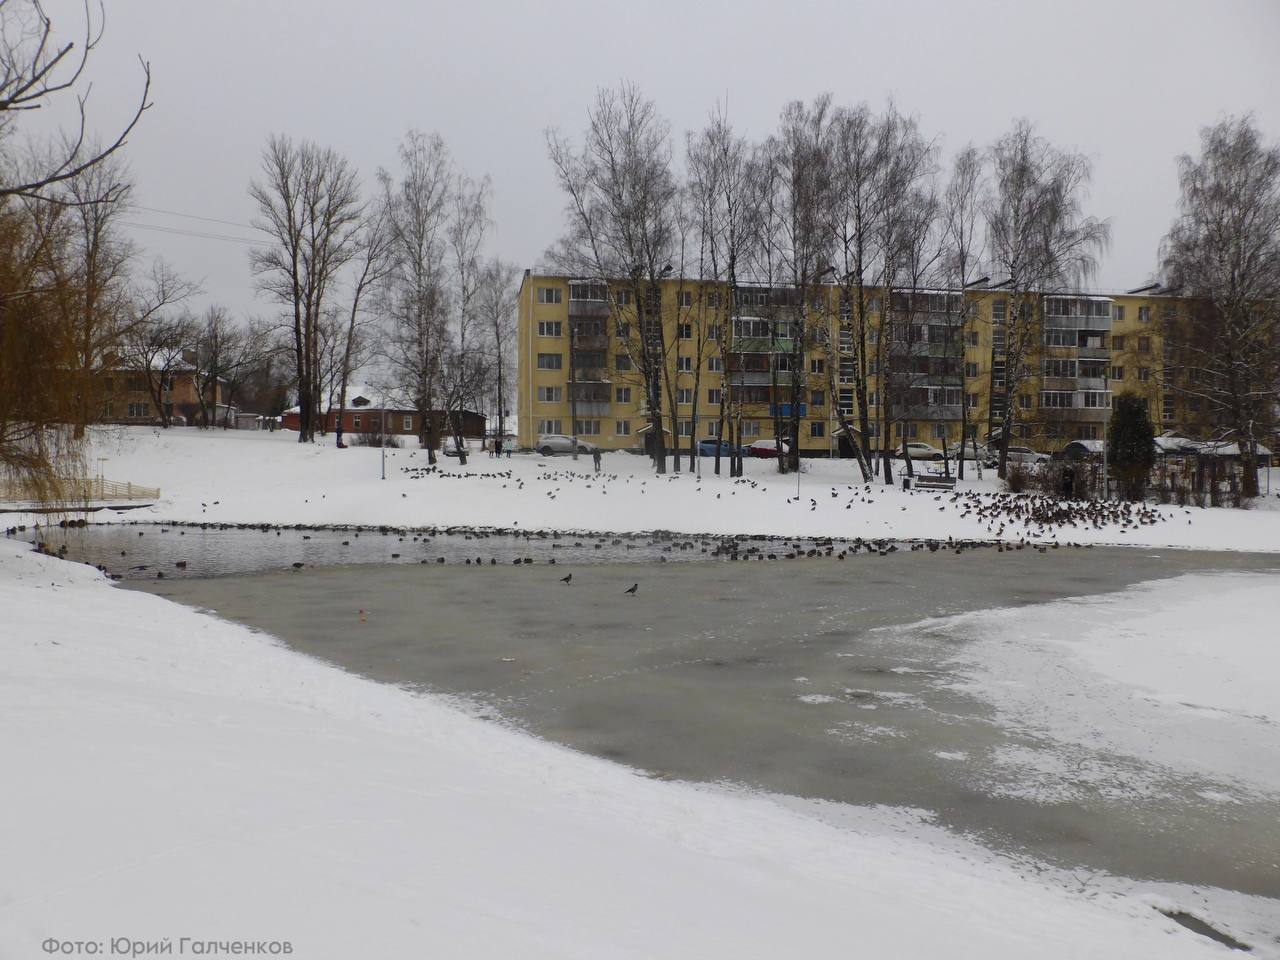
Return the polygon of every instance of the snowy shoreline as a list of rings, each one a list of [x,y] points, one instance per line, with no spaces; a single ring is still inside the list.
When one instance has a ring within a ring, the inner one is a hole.
[[[299,958],[392,955],[409,945],[467,956],[773,956],[828,951],[855,931],[868,955],[981,957],[1112,955],[1176,957],[1213,956],[1219,948],[1151,909],[1171,906],[1223,919],[1185,891],[1134,895],[1099,882],[1084,895],[899,811],[837,810],[815,819],[813,806],[747,792],[661,782],[466,715],[445,703],[356,677],[288,650],[268,637],[145,594],[114,589],[90,569],[8,547],[0,567],[0,597],[11,625],[0,682],[0,747],[11,783],[1,841],[9,868],[0,884],[0,947],[7,956],[34,956],[44,937],[97,939],[124,931],[139,939],[188,936],[292,939]],[[1247,916],[1230,932],[1248,937]]]

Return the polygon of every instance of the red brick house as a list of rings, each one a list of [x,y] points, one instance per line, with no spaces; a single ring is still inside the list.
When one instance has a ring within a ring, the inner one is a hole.
[[[367,434],[376,435],[383,433],[383,415],[387,418],[385,433],[406,436],[418,436],[421,431],[421,416],[404,398],[392,396],[383,399],[381,395],[367,388],[353,386],[348,389],[348,400],[342,418],[343,435]],[[469,439],[484,439],[486,432],[486,417],[474,411],[462,411],[461,430],[463,437]],[[431,413],[434,440],[437,448],[446,434],[451,434],[452,430],[446,428],[446,413],[438,410]],[[300,409],[295,406],[284,412],[281,422],[282,430],[300,430]],[[339,408],[335,405],[322,413],[324,433],[336,432]]]

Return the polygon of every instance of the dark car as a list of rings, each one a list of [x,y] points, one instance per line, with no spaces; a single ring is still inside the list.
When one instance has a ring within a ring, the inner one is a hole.
[[[721,457],[727,457],[731,456],[734,450],[734,446],[727,440],[704,439],[698,443],[698,455],[705,457],[715,457],[718,445]],[[740,452],[745,455],[745,448],[740,448]]]

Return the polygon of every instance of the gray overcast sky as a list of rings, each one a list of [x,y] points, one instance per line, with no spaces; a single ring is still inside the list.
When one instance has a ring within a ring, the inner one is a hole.
[[[949,151],[969,141],[986,145],[1024,114],[1053,142],[1083,151],[1096,163],[1089,212],[1112,219],[1114,240],[1096,285],[1110,289],[1138,284],[1153,270],[1156,245],[1175,211],[1175,154],[1196,150],[1199,128],[1226,114],[1253,111],[1270,140],[1280,139],[1280,0],[907,0],[870,4],[826,0],[611,3],[576,1],[439,3],[413,0],[135,0],[109,3],[102,54],[92,63],[94,120],[104,128],[125,111],[139,81],[138,53],[153,64],[155,105],[129,143],[141,206],[248,224],[254,212],[245,192],[269,132],[320,141],[349,156],[370,182],[377,166],[394,167],[397,142],[408,127],[440,131],[467,172],[492,175],[494,186],[492,253],[531,266],[560,230],[561,204],[545,154],[543,130],[552,124],[578,135],[596,89],[629,78],[658,103],[682,151],[684,132],[700,126],[717,100],[726,100],[734,123],[752,138],[769,133],[784,102],[830,90],[839,102],[881,105],[890,95]],[[274,308],[254,297],[245,244],[135,230],[137,242],[204,284],[206,295],[240,311],[268,313]],[[251,230],[139,210],[130,217],[137,222],[224,235],[250,236]],[[55,23],[74,21],[74,5],[52,0]]]

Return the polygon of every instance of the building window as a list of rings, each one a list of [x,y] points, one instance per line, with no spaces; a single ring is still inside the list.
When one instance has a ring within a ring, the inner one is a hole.
[[[966,341],[969,346],[974,347],[979,346],[979,334],[977,330],[972,330],[967,333],[966,337]]]
[[[1162,401],[1162,420],[1169,423],[1175,419],[1174,402],[1173,397],[1165,397]]]
[[[997,299],[992,301],[992,322],[999,324],[1004,324],[1006,317],[1006,301],[1003,299]]]
[[[360,431],[362,426],[362,421],[361,416],[357,414],[352,416],[352,425],[353,431]]]
[[[1112,335],[1112,349],[1115,351],[1121,351],[1125,349],[1125,336],[1121,335]]]
[[[692,357],[682,355],[677,357],[677,372],[692,372],[693,368]]]
[[[695,420],[679,420],[677,426],[677,435],[680,437],[694,437]]]
[[[539,421],[539,426],[538,431],[540,435],[558,434],[562,434],[562,421],[559,419],[544,419]]]
[[[1112,366],[1111,368],[1110,375],[1112,380],[1119,381],[1124,379],[1125,368],[1122,366]]]
[[[406,432],[412,432],[413,426],[413,420],[411,415],[404,415],[402,419],[402,429]]]
[[[825,422],[821,421],[810,421],[809,426],[810,438],[821,438],[825,437]]]
[[[817,408],[825,406],[825,391],[816,390],[811,392],[811,397],[810,402],[813,407]]]
[[[722,392],[720,388],[709,388],[707,392],[707,401],[709,405],[719,405],[721,402]]]
[[[751,420],[743,420],[740,424],[740,434],[743,439],[747,439],[758,438],[761,434],[761,425],[759,421]]]
[[[678,338],[682,340],[692,340],[693,336],[692,323],[679,323],[677,326],[677,330]]]
[[[617,403],[631,403],[632,397],[632,387],[617,387],[615,390],[615,399]]]
[[[627,354],[617,354],[615,357],[615,369],[619,371],[628,371],[632,369],[631,357]]]
[[[632,291],[628,289],[621,289],[615,292],[614,297],[615,302],[619,305],[626,306],[632,304]]]
[[[595,436],[600,434],[600,420],[577,420],[575,423],[575,433],[580,436]]]
[[[979,373],[979,365],[975,362],[967,362],[965,365],[965,376],[972,379],[978,377]]]
[[[538,287],[537,299],[539,304],[560,304],[562,301],[562,291],[558,288]]]
[[[562,402],[562,387],[537,387],[537,401],[541,403],[558,403]]]
[[[678,388],[676,391],[676,401],[677,405],[688,405],[693,403],[693,388]]]
[[[687,308],[692,306],[692,292],[687,290],[683,290],[678,292],[677,300],[678,306]]]
[[[630,421],[626,420],[621,420],[615,422],[615,434],[618,436],[630,436]]]
[[[825,358],[811,358],[810,363],[810,374],[815,375],[819,375],[825,372]]]
[[[574,283],[569,286],[570,300],[606,301],[608,294],[606,285],[595,283]]]
[[[907,423],[902,421],[895,422],[895,437],[899,438],[914,439],[918,438],[918,424],[914,422]]]
[[[1019,404],[1020,408],[1026,410],[1030,409],[1032,405],[1030,396],[1026,394],[1019,394]]]
[[[878,406],[878,392],[873,390],[868,392],[867,397],[867,403],[868,407],[874,407]]]
[[[944,423],[935,423],[933,426],[933,438],[944,440],[949,438],[949,431],[947,425]]]
[[[707,361],[707,368],[709,372],[723,373],[724,365],[723,358],[719,356],[710,356]]]
[[[1124,305],[1114,304],[1112,310],[1113,321],[1119,323],[1123,323],[1125,316],[1125,309]]]
[[[1138,308],[1138,319],[1140,323],[1150,323],[1150,306],[1142,306]]]
[[[562,321],[538,321],[538,337],[562,337]]]
[[[970,393],[968,396],[968,405],[969,409],[975,409],[978,407],[980,398],[978,393]]]
[[[147,418],[150,413],[150,404],[142,401],[128,404],[128,418],[135,419]]]
[[[1141,382],[1149,382],[1151,378],[1151,369],[1143,367],[1138,369],[1138,380]]]
[[[1146,354],[1151,352],[1151,337],[1138,337],[1138,352],[1141,353]]]
[[[562,355],[557,353],[553,354],[546,354],[540,353],[537,357],[537,363],[538,369],[549,370],[557,370],[562,369]]]
[[[854,393],[852,389],[840,389],[838,395],[838,409],[841,414],[848,417],[854,413]]]
[[[1083,393],[1084,407],[1089,408],[1106,408],[1110,406],[1110,393],[1090,391]]]

